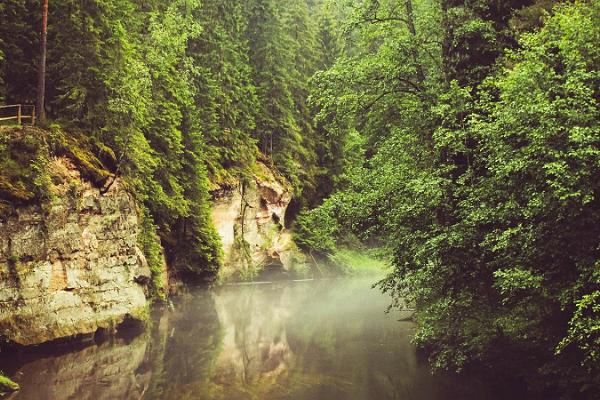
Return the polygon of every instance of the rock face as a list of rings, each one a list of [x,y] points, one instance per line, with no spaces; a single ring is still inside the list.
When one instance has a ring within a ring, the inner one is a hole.
[[[105,194],[80,178],[77,170],[66,158],[51,160],[49,167],[53,183],[51,187],[52,198],[44,205],[32,205],[15,209],[12,215],[0,221],[0,336],[20,345],[32,345],[75,335],[93,333],[99,329],[112,329],[127,318],[142,319],[146,313],[145,284],[150,280],[150,271],[143,255],[137,244],[139,225],[134,200],[118,179]]]
[[[221,238],[225,257],[224,265],[220,273],[222,279],[251,279],[264,269],[275,269],[289,271],[299,256],[290,232],[284,227],[286,210],[292,198],[291,187],[287,181],[259,162],[258,169],[250,183],[244,184],[240,183],[233,188],[220,190],[214,196],[212,215],[213,222]]]

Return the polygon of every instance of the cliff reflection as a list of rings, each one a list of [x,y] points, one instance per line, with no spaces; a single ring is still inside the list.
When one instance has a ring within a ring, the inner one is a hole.
[[[38,399],[91,399],[98,400],[122,398],[141,398],[144,392],[149,386],[151,379],[151,375],[137,369],[143,363],[147,349],[147,342],[145,338],[139,337],[127,344],[121,340],[90,346],[81,350],[61,355],[47,355],[40,359],[27,363],[20,367],[14,375],[21,385],[21,391],[8,396],[8,400],[25,399],[29,400]]]
[[[209,370],[205,371],[204,379],[188,383],[191,390],[186,398],[195,399],[208,392],[213,399],[296,399],[300,400],[327,399],[397,399],[430,400],[454,398],[477,399],[484,397],[482,386],[472,382],[467,385],[455,378],[432,377],[425,363],[419,362],[414,348],[410,343],[410,334],[415,326],[409,322],[397,322],[404,315],[384,313],[389,300],[371,287],[372,280],[323,280],[318,281],[226,286],[213,292],[214,305],[222,335],[219,349]]]
[[[213,382],[222,388],[222,393],[232,398],[242,397],[250,392],[256,395],[265,391],[288,377],[295,364],[295,356],[290,347],[286,328],[293,315],[292,305],[289,300],[289,291],[284,288],[280,289],[271,285],[254,285],[252,286],[236,286],[220,289],[215,296],[216,309],[222,326],[226,327],[221,351],[217,359]]]
[[[208,379],[220,348],[221,331],[212,296],[209,292],[204,291],[191,295],[184,296],[178,299],[174,310],[158,309],[153,312],[151,326],[145,331],[130,338],[118,336],[87,346],[77,344],[56,347],[36,352],[0,354],[0,370],[14,377],[20,384],[22,389],[5,398],[12,400],[121,399],[177,399],[192,398],[196,399],[213,398],[199,389],[209,389]]]
[[[384,315],[388,299],[371,288],[368,281],[329,280],[306,282],[281,282],[272,284],[228,286],[212,291],[200,291],[177,299],[172,310],[157,310],[153,316],[153,324],[147,331],[132,339],[113,338],[102,343],[57,354],[0,359],[0,368],[17,380],[24,389],[7,398],[12,400],[61,399],[296,399],[300,400],[329,399],[426,399],[430,400],[456,398],[468,399],[491,398],[479,385],[430,375],[426,366],[419,362],[409,340],[412,323],[397,321],[399,315]]]

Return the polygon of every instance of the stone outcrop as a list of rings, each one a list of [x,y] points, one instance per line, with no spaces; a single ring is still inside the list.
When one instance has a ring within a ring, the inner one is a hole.
[[[239,183],[231,188],[222,189],[214,193],[212,216],[213,222],[221,238],[224,254],[224,265],[221,271],[221,279],[250,279],[256,276],[259,272],[269,268],[277,270],[289,271],[301,256],[297,250],[290,233],[285,226],[285,213],[292,198],[291,185],[282,177],[277,175],[263,163],[258,163],[256,172],[249,183]]]
[[[150,271],[143,255],[137,244],[139,225],[134,199],[118,179],[105,194],[80,178],[76,168],[66,158],[54,158],[49,165],[51,178],[50,199],[42,205],[30,205],[14,209],[11,215],[0,221],[0,336],[12,342],[23,345],[32,345],[70,336],[93,333],[100,329],[112,329],[127,318],[142,319],[147,313],[145,286],[150,278]]]

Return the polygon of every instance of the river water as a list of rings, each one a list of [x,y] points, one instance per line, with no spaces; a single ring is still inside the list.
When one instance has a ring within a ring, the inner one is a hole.
[[[154,310],[151,326],[135,336],[128,333],[83,345],[54,346],[34,353],[0,355],[0,368],[22,385],[22,391],[4,398],[33,400],[94,399],[209,399],[380,400],[396,399],[411,400],[497,399],[490,387],[476,380],[463,377],[431,375],[426,362],[421,361],[409,340],[414,327],[400,312],[384,313],[390,299],[371,287],[373,279],[331,279],[326,280],[278,282],[226,286],[211,290],[199,290],[176,299],[173,307]]]

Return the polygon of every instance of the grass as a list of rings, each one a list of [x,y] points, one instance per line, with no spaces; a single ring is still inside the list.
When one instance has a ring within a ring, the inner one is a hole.
[[[338,249],[333,254],[328,256],[328,263],[335,269],[345,275],[354,276],[377,275],[382,275],[386,272],[387,265],[386,261],[377,256],[374,251],[364,250]]]

